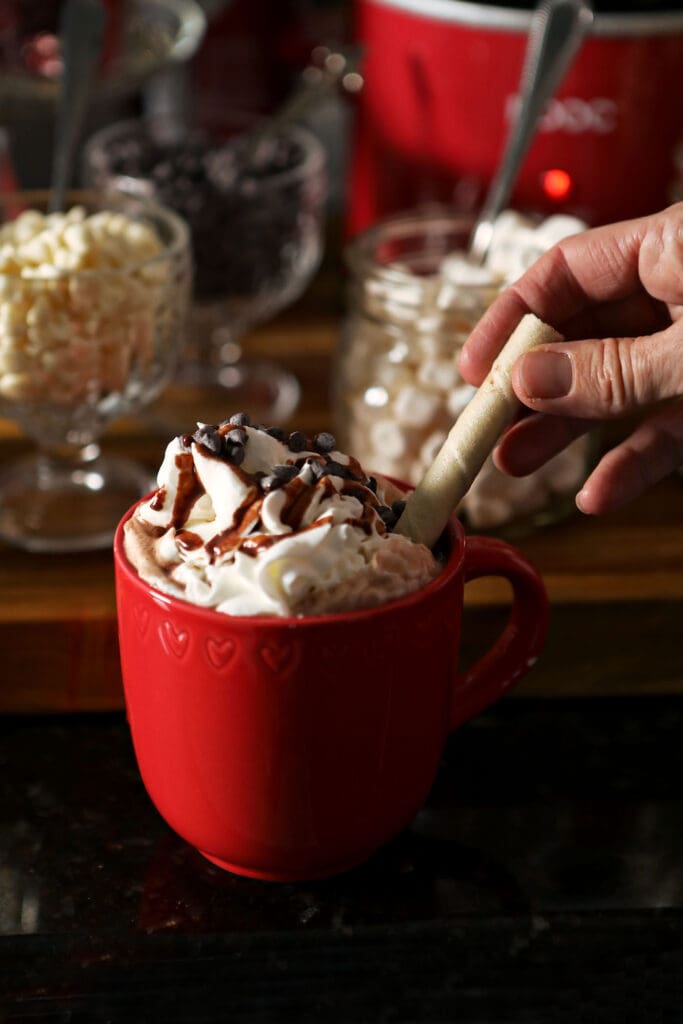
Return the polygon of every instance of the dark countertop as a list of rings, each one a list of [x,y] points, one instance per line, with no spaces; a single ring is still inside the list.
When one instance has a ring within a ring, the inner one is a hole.
[[[683,1021],[683,697],[602,700],[542,701],[510,697],[451,737],[432,796],[411,827],[364,865],[343,876],[310,884],[273,884],[237,877],[215,869],[169,830],[150,803],[139,779],[123,714],[3,718],[0,728],[0,1020],[9,1022],[304,1021],[552,1022]]]

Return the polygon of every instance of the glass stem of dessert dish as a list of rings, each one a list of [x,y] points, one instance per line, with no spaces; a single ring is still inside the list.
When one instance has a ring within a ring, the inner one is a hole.
[[[35,423],[36,452],[15,461],[0,473],[0,538],[13,545],[37,552],[78,551],[105,547],[110,543],[114,524],[125,495],[144,494],[151,484],[150,475],[143,467],[124,459],[103,455],[96,440],[100,429],[67,430],[69,439],[80,433],[80,441],[69,440],[48,444],[37,436],[41,428]],[[25,427],[24,432],[31,436],[35,430]],[[45,424],[50,414],[40,421]]]
[[[175,379],[187,400],[196,407],[199,401],[208,411],[216,412],[227,407],[244,406],[255,409],[259,418],[278,424],[288,419],[300,404],[300,385],[294,374],[273,360],[252,357],[244,354],[244,342],[250,331],[269,317],[265,311],[246,306],[240,314],[232,301],[220,300],[215,302],[196,300],[190,313],[188,342]]]
[[[78,551],[109,546],[122,511],[151,488],[150,476],[143,467],[127,459],[102,454],[98,442],[109,421],[154,399],[173,373],[189,297],[190,269],[189,243],[186,228],[176,215],[151,203],[123,197],[103,197],[94,193],[68,193],[66,213],[46,214],[48,193],[18,193],[1,197],[0,258],[0,414],[17,422],[38,451],[4,465],[0,474],[0,540],[36,552]]]

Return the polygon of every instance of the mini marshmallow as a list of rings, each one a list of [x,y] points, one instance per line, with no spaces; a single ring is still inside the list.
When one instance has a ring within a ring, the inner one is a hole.
[[[440,272],[445,281],[453,285],[459,285],[462,289],[498,285],[500,282],[496,274],[487,266],[474,263],[463,253],[453,253],[444,258],[440,267]]]
[[[410,357],[412,353],[411,347],[407,344],[405,340],[399,340],[392,347],[387,354],[387,360],[393,364],[398,364],[405,363]]]
[[[393,419],[383,418],[374,423],[370,429],[370,440],[372,447],[381,457],[391,460],[401,459],[408,452],[409,446],[407,434]]]
[[[441,407],[439,398],[414,386],[402,387],[394,401],[392,410],[398,422],[420,428],[424,428],[433,423]]]
[[[383,362],[378,365],[374,377],[378,385],[383,387],[392,395],[396,395],[407,388],[414,388],[414,372],[412,368],[406,365],[393,365]]]
[[[419,353],[429,358],[436,358],[445,357],[452,354],[458,347],[458,340],[456,336],[440,331],[434,333],[420,334],[417,340],[418,342],[417,346]]]
[[[565,238],[583,232],[586,228],[586,224],[578,218],[567,215],[557,214],[548,218],[537,226],[534,233],[537,246],[543,250],[548,249]]]
[[[471,385],[461,383],[450,392],[447,398],[447,410],[452,420],[455,420],[469,402],[476,392],[476,388]]]
[[[421,446],[419,454],[419,458],[423,468],[426,469],[432,462],[445,441],[448,433],[444,430],[437,430],[430,434]]]
[[[74,207],[65,213],[46,215],[30,210],[0,227],[0,395],[11,400],[41,400],[53,402],[91,398],[96,393],[122,389],[122,367],[129,367],[134,358],[141,364],[148,362],[153,344],[156,313],[168,272],[165,261],[148,262],[161,254],[161,244],[151,227],[110,211],[101,211],[88,217],[83,207]],[[86,273],[68,276],[84,269]],[[121,349],[118,358],[111,355]]]
[[[456,365],[453,360],[441,359],[425,359],[417,369],[417,381],[425,388],[440,392],[449,392],[456,387],[461,379]]]

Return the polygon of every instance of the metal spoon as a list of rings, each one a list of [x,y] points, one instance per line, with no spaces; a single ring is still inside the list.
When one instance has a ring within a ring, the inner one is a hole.
[[[470,260],[479,264],[484,262],[491,242],[494,221],[508,201],[527,150],[535,132],[537,121],[560,84],[593,21],[593,8],[590,0],[542,0],[533,15],[519,88],[520,100],[515,121],[509,135],[501,164],[492,182],[473,232],[469,253]]]
[[[75,151],[80,135],[88,103],[91,85],[99,60],[104,32],[105,12],[101,0],[67,0],[60,20],[60,32],[63,66],[55,129],[55,145],[51,178],[49,212],[56,212],[63,209],[66,190],[71,180]]]

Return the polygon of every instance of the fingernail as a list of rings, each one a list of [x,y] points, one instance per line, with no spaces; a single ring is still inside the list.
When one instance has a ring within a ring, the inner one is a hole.
[[[569,356],[563,352],[538,351],[527,353],[522,359],[520,369],[521,384],[530,398],[549,399],[562,397],[568,394],[572,385],[572,368]]]

